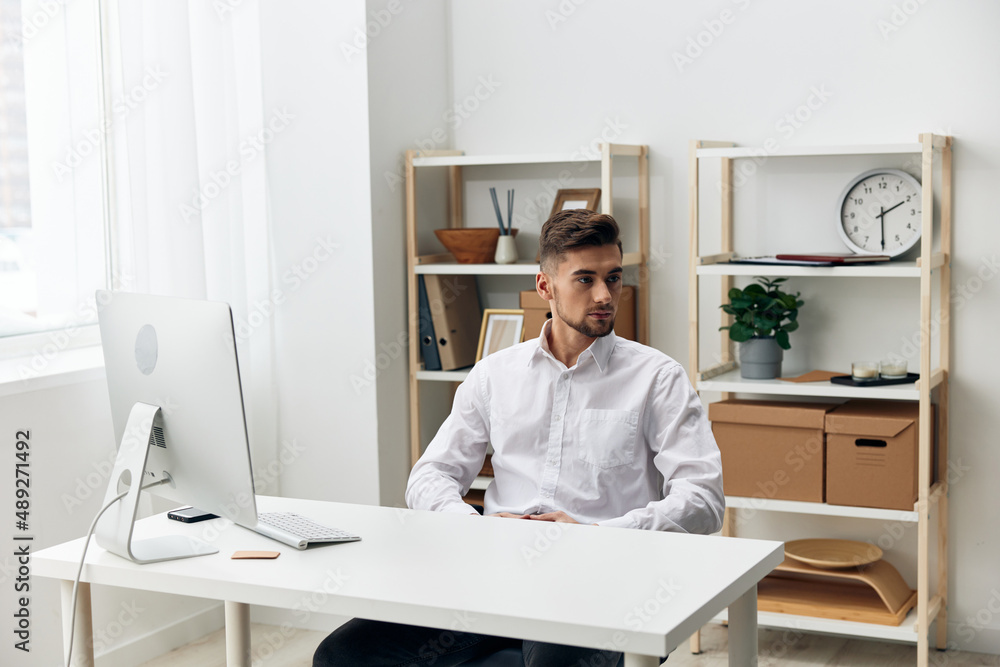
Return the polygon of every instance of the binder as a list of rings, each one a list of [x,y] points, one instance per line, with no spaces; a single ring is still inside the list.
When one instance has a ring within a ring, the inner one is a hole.
[[[420,346],[425,370],[441,370],[441,365],[439,353],[425,285],[425,277],[421,275],[418,277],[418,326]]]
[[[428,307],[436,339],[441,370],[448,371],[470,366],[475,363],[482,320],[482,313],[475,276],[461,275],[442,275],[428,274],[423,276]]]

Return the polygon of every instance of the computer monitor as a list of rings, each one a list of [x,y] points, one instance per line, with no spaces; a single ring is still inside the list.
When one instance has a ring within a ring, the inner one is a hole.
[[[213,546],[185,537],[131,539],[142,484],[167,480],[147,491],[181,504],[194,505],[252,529],[258,523],[249,448],[231,310],[225,303],[99,290],[96,295],[109,395],[118,453],[105,498],[105,504],[127,489],[127,495],[108,509],[96,527],[97,542],[107,550],[137,562],[152,562],[215,553]]]

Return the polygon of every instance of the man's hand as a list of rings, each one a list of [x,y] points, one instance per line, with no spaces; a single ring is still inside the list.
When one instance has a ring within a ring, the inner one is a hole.
[[[531,515],[527,518],[534,520],[576,524],[580,523],[561,510],[556,512],[553,512],[535,515]]]
[[[506,518],[523,519],[527,519],[532,518],[526,514],[515,514],[507,512],[501,512],[488,515],[486,516],[492,516]]]

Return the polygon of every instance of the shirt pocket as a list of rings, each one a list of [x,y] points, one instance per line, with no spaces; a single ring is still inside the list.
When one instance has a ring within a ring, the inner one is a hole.
[[[638,411],[586,409],[582,411],[581,417],[578,452],[578,458],[587,463],[603,469],[613,468],[633,464],[635,456],[635,446],[638,418]]]

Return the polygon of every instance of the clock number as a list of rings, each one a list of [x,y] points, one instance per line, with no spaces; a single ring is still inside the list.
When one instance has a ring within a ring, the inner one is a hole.
[[[869,236],[866,236],[865,239],[864,243],[868,244],[867,243],[869,239]]]
[[[911,223],[907,223],[906,228],[908,229],[912,229],[912,225]]]
[[[864,186],[864,188],[863,189],[865,194],[870,194],[872,193],[872,189],[868,186]]]
[[[863,198],[862,198],[858,197],[860,198],[855,199],[854,202],[856,205],[860,205],[863,204]]]
[[[850,213],[850,218],[853,219],[855,218],[855,213],[853,212]]]
[[[895,241],[898,242],[900,241],[900,237],[897,233],[897,235],[895,235]]]
[[[906,198],[906,203],[909,203],[911,199],[911,195],[907,195]]]
[[[915,209],[911,209],[911,216],[915,216],[916,214],[916,213]]]
[[[887,188],[887,184],[883,181],[878,184],[879,189],[883,189],[883,190]]]
[[[856,234],[859,230],[859,228],[856,224],[853,228],[853,230]]]

